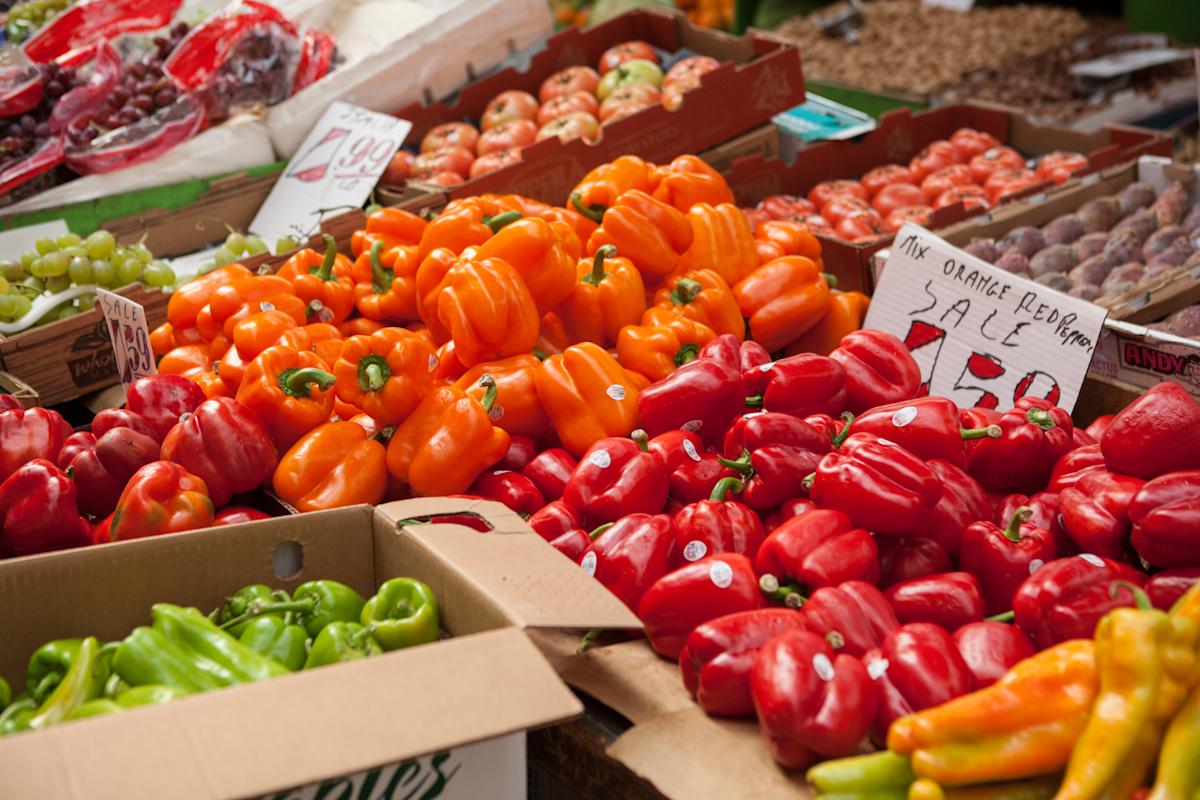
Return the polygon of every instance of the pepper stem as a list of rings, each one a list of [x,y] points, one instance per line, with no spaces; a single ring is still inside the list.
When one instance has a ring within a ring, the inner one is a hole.
[[[597,628],[594,628],[585,633],[581,639],[576,651],[577,654],[581,654],[586,651],[593,642],[599,637],[601,630]]]
[[[739,472],[744,478],[748,478],[754,475],[754,470],[750,458],[750,454],[747,449],[743,449],[739,457],[735,460],[728,459],[722,456],[716,458],[721,465]]]
[[[347,643],[353,648],[358,649],[364,645],[368,638],[373,635],[376,629],[374,625],[364,626],[361,630],[351,633],[347,638]]]
[[[674,362],[676,366],[680,366],[694,360],[698,357],[699,349],[698,345],[692,343],[681,345],[674,357]]]
[[[970,440],[986,438],[999,438],[1003,433],[1001,428],[997,424],[992,424],[985,427],[969,429],[961,429],[960,433],[962,440]]]
[[[1021,524],[1029,520],[1033,514],[1032,509],[1026,506],[1021,506],[1015,510],[1006,527],[1002,532],[1005,538],[1014,543],[1019,543],[1022,539],[1020,531]]]
[[[279,375],[279,384],[283,392],[288,396],[306,398],[311,397],[313,384],[317,386],[322,392],[332,388],[336,381],[333,375],[321,369],[310,367],[308,368],[291,368],[283,370]]]
[[[1153,605],[1145,591],[1141,588],[1127,581],[1121,580],[1115,580],[1110,585],[1109,594],[1111,598],[1116,599],[1119,588],[1127,588],[1133,595],[1135,606],[1138,610],[1148,611],[1154,609]]]
[[[991,616],[985,617],[985,621],[989,621],[1005,623],[1012,622],[1015,618],[1015,612],[1011,610]]]
[[[583,204],[580,193],[572,193],[570,196],[570,201],[575,210],[590,220],[598,224],[602,222],[604,214],[607,209],[603,206],[597,204],[589,205]]]
[[[326,250],[322,264],[310,270],[310,274],[316,275],[323,281],[327,282],[333,279],[333,267],[336,260],[337,252],[337,243],[333,236],[324,233],[324,239]]]
[[[856,416],[851,412],[847,411],[842,413],[841,418],[845,423],[843,427],[833,438],[831,442],[834,449],[840,448],[842,444],[849,435],[850,428]]]
[[[608,522],[597,527],[588,534],[590,539],[594,540],[600,537],[605,532],[615,524],[615,522]]]
[[[764,404],[764,395],[760,393],[761,394],[752,395],[745,398],[744,405],[748,408],[762,408]]]
[[[32,692],[31,696],[35,698],[43,698],[62,681],[63,675],[56,673],[46,673],[42,678]]]
[[[1036,425],[1043,430],[1049,430],[1055,427],[1055,423],[1052,416],[1046,410],[1035,408],[1026,410],[1026,418],[1028,422]]]
[[[676,284],[670,295],[671,300],[674,305],[685,305],[693,302],[702,289],[701,284],[694,280],[686,278],[681,278]]]
[[[483,397],[480,402],[486,412],[491,412],[498,395],[498,388],[494,379],[490,374],[484,374],[480,381],[480,385],[486,389]]]
[[[485,217],[484,223],[494,234],[507,225],[521,218],[521,213],[517,211],[510,211],[491,217]]]
[[[832,648],[837,649],[842,649],[845,645],[845,638],[841,633],[833,629],[826,634],[825,638]]]
[[[645,430],[639,428],[630,433],[630,438],[638,444],[639,449],[643,452],[648,452],[648,435]]]
[[[612,245],[603,245],[597,251],[594,258],[592,270],[589,274],[584,276],[580,281],[593,286],[599,286],[603,279],[607,275],[604,270],[604,263],[606,259],[615,257],[618,249]]]
[[[376,294],[384,294],[390,289],[393,278],[393,273],[383,268],[380,261],[381,253],[384,247],[384,243],[378,240],[372,243],[369,258],[372,275],[372,287]]]
[[[777,577],[769,573],[765,573],[760,577],[759,586],[761,592],[770,599],[778,601],[790,608],[801,608],[806,600],[796,585],[781,585]]]
[[[257,601],[250,602],[246,612],[221,624],[219,628],[226,630],[259,617],[268,614],[292,612],[310,612],[315,609],[317,602],[317,597],[304,598],[306,599],[281,602],[261,603]]]
[[[726,477],[719,480],[714,486],[709,499],[713,501],[722,502],[726,500],[729,492],[739,493],[743,491],[744,487],[744,483],[741,479],[732,477]]]
[[[832,289],[836,289],[838,286],[838,280],[837,276],[831,273],[822,273],[822,276],[825,280],[828,286]]]
[[[805,476],[801,481],[801,486],[803,490],[807,492],[811,491],[813,485],[815,481],[816,473],[815,471]]]
[[[373,354],[362,357],[358,365],[357,376],[360,390],[364,392],[378,392],[383,389],[392,374],[390,366],[383,357]]]

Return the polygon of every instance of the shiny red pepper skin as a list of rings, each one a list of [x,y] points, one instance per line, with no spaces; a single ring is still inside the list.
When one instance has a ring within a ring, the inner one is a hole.
[[[981,520],[970,525],[965,531],[959,561],[961,568],[978,579],[986,605],[986,613],[993,616],[1011,610],[1013,595],[1022,583],[1039,567],[1055,559],[1056,555],[1054,539],[1051,533],[1028,522],[1032,512],[1023,507],[1016,510],[1004,528],[987,520]]]
[[[1171,569],[1186,567],[1200,567],[1200,470],[1189,470],[1165,474],[1145,483],[1138,491],[1127,508],[1133,526],[1131,541],[1136,552],[1149,563],[1157,567]]]
[[[926,396],[874,407],[857,416],[850,425],[850,434],[865,432],[892,441],[923,459],[941,459],[960,467],[965,463],[965,441],[999,433],[989,426],[973,429],[965,429],[960,426],[960,411],[956,404],[947,398]]]
[[[179,422],[182,415],[193,411],[207,399],[197,383],[180,375],[170,374],[157,374],[138,379],[128,388],[126,406],[127,410],[142,417],[158,440],[163,441],[169,431]]]
[[[816,589],[801,609],[808,630],[825,637],[837,651],[858,657],[875,648],[900,624],[891,606],[881,591],[873,585],[864,581],[848,581],[835,586],[828,586]]]
[[[94,449],[97,438],[95,434],[89,431],[77,431],[66,438],[55,460],[60,469],[66,469],[77,454],[86,450]]]
[[[54,462],[68,437],[72,434],[71,428],[58,412],[46,408],[18,409],[0,411],[0,481],[5,480],[27,462],[34,459],[43,459]]]
[[[1082,477],[1075,486],[1064,490],[1060,495],[1060,511],[1066,532],[1083,551],[1110,558],[1119,559],[1124,555],[1132,524],[1129,513],[1130,503],[1145,483],[1140,479],[1099,470]]]
[[[761,648],[750,677],[750,685],[761,733],[773,758],[786,768],[800,768],[813,763],[815,756],[838,757],[853,753],[870,727],[878,706],[878,692],[863,663],[853,656],[835,653],[832,647],[818,635],[804,631],[794,631],[776,637]]]
[[[835,439],[840,442],[845,436],[838,437],[850,426],[846,419],[851,419],[851,415],[847,414],[845,418],[837,419],[824,412],[803,417],[803,421],[820,432],[825,439],[832,443]]]
[[[22,408],[20,400],[12,395],[6,394],[0,394],[0,411],[10,410]]]
[[[1115,418],[1116,415],[1109,414],[1097,417],[1091,424],[1086,427],[1085,431],[1094,442],[1099,442],[1104,432]]]
[[[674,471],[689,461],[698,461],[705,450],[704,442],[698,434],[689,430],[677,429],[662,433],[649,439],[647,446],[648,450],[659,457],[668,472]]]
[[[608,437],[594,443],[579,462],[567,483],[562,499],[581,513],[587,526],[594,526],[613,521],[632,513],[658,514],[666,504],[668,489],[668,477],[661,459],[655,454],[645,450],[632,438]]]
[[[785,501],[776,509],[763,518],[764,529],[767,534],[771,533],[785,521],[815,509],[816,505],[809,498],[797,497]]]
[[[698,358],[717,360],[737,370],[740,374],[744,371],[772,361],[769,352],[758,342],[748,339],[741,342],[732,334],[722,334],[704,345],[699,351]]]
[[[1169,610],[1195,583],[1200,582],[1200,566],[1164,571],[1151,576],[1143,587],[1147,594],[1153,606],[1161,610]]]
[[[91,447],[81,450],[73,457],[68,466],[79,490],[78,506],[81,511],[94,517],[103,517],[112,513],[126,484],[136,471],[143,466],[159,459],[160,451],[159,443],[153,438],[129,428],[112,428],[99,437]]]
[[[1140,587],[1148,579],[1145,574],[1125,564],[1088,553],[1077,556],[1057,559],[1040,568],[1023,583],[1014,595],[1013,604],[1016,625],[1021,628],[1040,650],[1073,638],[1092,638],[1097,622],[1113,608],[1134,607],[1134,595],[1126,588],[1118,588],[1114,598],[1111,588],[1115,582],[1124,581]]]
[[[77,492],[74,482],[52,462],[43,458],[34,458],[18,468],[0,484],[0,556],[21,556],[88,545],[92,540],[92,529],[88,522],[82,518],[76,508]],[[18,411],[0,412],[0,416]]]
[[[948,572],[953,569],[951,559],[942,546],[935,540],[923,537],[880,537],[877,543],[879,548],[881,573],[878,585],[883,589],[902,582],[935,574]]]
[[[163,442],[161,453],[163,459],[182,465],[187,471],[204,481],[214,506],[224,506],[235,493],[247,492],[271,479],[278,459],[269,434],[254,412],[232,398],[218,398],[201,402],[190,415],[170,429]]]
[[[928,536],[938,542],[949,556],[958,558],[965,528],[977,520],[991,518],[992,507],[983,488],[960,467],[941,459],[927,460],[927,465],[941,482],[943,494],[931,513],[928,531]]]
[[[996,682],[1019,661],[1034,655],[1035,649],[1027,636],[1016,626],[995,621],[986,620],[970,623],[958,629],[953,636],[956,645],[973,678],[975,689],[981,689]]]
[[[643,623],[646,634],[653,649],[661,655],[672,660],[678,659],[689,635],[699,625],[725,615],[764,607],[765,603],[750,560],[740,554],[722,554],[687,564],[664,576],[646,591],[638,605],[637,614]]]
[[[737,460],[720,459],[720,463],[743,475],[744,487],[741,497],[746,505],[758,511],[765,511],[799,495],[804,491],[803,481],[820,463],[820,455],[799,447],[779,444],[761,446],[752,452],[745,451]]]
[[[719,442],[729,424],[745,408],[745,395],[739,370],[717,360],[699,358],[685,364],[667,376],[641,391],[638,400],[638,409],[642,426],[650,436],[654,436],[672,430],[682,429],[696,432],[707,442]]]
[[[832,450],[830,440],[819,430],[793,415],[774,412],[750,413],[737,418],[725,433],[722,448],[724,457],[736,460],[744,450],[754,450],[769,445],[791,445],[819,455]]]
[[[1030,509],[1031,515],[1028,521],[1037,527],[1049,531],[1054,538],[1056,559],[1079,553],[1079,547],[1067,534],[1062,525],[1061,516],[1061,503],[1059,495],[1047,492],[1041,492],[1030,496],[1015,494],[1006,496],[996,505],[994,519],[997,524],[1007,524],[1016,510],[1023,506]]]
[[[1200,405],[1178,383],[1163,381],[1146,391],[1118,414],[1105,429],[1100,439],[1101,449],[1109,470],[1145,479],[1150,479],[1172,471],[1200,469]]]
[[[742,373],[745,391],[753,396],[762,395],[762,407],[768,411],[774,411],[801,417],[815,413],[840,414],[846,407],[845,373],[841,365],[830,358],[813,354],[799,354],[757,366]]]
[[[669,475],[669,493],[672,500],[681,503],[694,503],[710,497],[714,488],[721,479],[729,477],[736,477],[737,473],[722,464],[719,455],[714,452],[704,452],[695,461],[687,460]]]
[[[620,519],[597,536],[581,557],[580,563],[583,570],[597,579],[632,610],[636,610],[643,595],[652,584],[668,572],[675,548],[675,536],[670,516],[663,514],[632,513]]]
[[[577,511],[561,500],[555,500],[545,505],[530,516],[528,520],[529,527],[549,542],[572,530],[582,528],[582,519]]]
[[[966,469],[987,491],[1033,493],[1044,489],[1055,463],[1073,448],[1072,438],[1073,426],[1069,413],[1041,398],[1025,397],[1017,401],[1013,408],[1001,415],[998,424],[1002,432],[1000,437],[978,439],[968,443]]]
[[[501,469],[522,472],[537,455],[539,451],[535,440],[529,436],[517,434],[511,435],[509,447],[503,458],[495,464],[495,469]]]
[[[867,653],[862,659],[878,684],[880,700],[872,736],[881,743],[885,740],[888,726],[899,717],[941,704],[972,691],[974,687],[972,675],[949,633],[937,625],[926,623],[904,624],[892,632],[878,649]]]
[[[954,631],[966,624],[983,619],[986,609],[979,583],[975,576],[966,572],[948,572],[918,578],[893,585],[884,593],[901,623],[927,622],[935,624],[949,631]]]
[[[1046,492],[1059,493],[1064,489],[1074,486],[1084,475],[1099,471],[1104,471],[1106,465],[1098,443],[1074,449],[1061,456],[1055,464],[1051,472],[1046,488]]]
[[[563,448],[552,448],[538,453],[521,472],[532,481],[548,502],[561,498],[567,482],[578,463],[574,456]]]
[[[675,565],[698,560],[708,555],[723,553],[739,553],[754,560],[765,536],[761,521],[756,513],[729,494],[740,490],[742,482],[732,478],[725,482],[718,483],[709,499],[689,504],[675,513],[672,518],[676,536]]]
[[[519,472],[503,469],[484,470],[467,491],[473,494],[485,499],[500,502],[517,513],[528,516],[544,506],[546,501],[532,481]]]
[[[817,509],[782,523],[768,535],[759,550],[755,565],[758,574],[772,574],[781,584],[789,581],[799,583],[811,590],[855,580],[876,581],[879,573],[878,552],[875,542],[867,531],[854,525],[846,514],[833,510]]]
[[[126,408],[118,408],[116,409],[105,409],[97,413],[92,422],[91,430],[98,438],[113,428],[130,428],[145,435],[161,440],[154,429],[144,417]]]
[[[271,515],[260,510],[245,506],[228,506],[215,514],[213,518],[212,527],[241,524],[266,519],[272,519]]]
[[[847,514],[855,524],[877,533],[900,535],[917,533],[927,527],[930,513],[941,497],[942,489],[938,479],[924,462],[903,448],[863,432],[846,438],[839,451],[825,455],[816,469],[810,495],[819,507],[839,510]]]
[[[920,368],[901,340],[891,334],[874,330],[859,330],[846,335],[829,357],[842,365],[846,375],[846,408],[857,415],[875,406],[907,400],[917,396],[921,377]]]
[[[578,562],[592,542],[590,535],[581,529],[574,529],[564,533],[550,541],[551,546],[573,561]]]
[[[750,692],[749,677],[760,648],[778,635],[794,630],[805,630],[805,625],[801,612],[788,608],[765,608],[726,615],[700,625],[689,635],[679,660],[684,685],[704,710],[711,715],[736,717],[754,713],[753,699]]]

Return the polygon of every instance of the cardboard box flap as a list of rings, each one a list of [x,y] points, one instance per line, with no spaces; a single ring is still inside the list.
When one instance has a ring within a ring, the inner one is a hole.
[[[641,629],[641,622],[622,602],[527,527],[517,514],[495,512],[496,504],[467,499],[439,498],[402,501],[377,508],[377,529],[389,525],[418,546],[404,556],[411,563],[425,556],[443,563],[436,577],[445,585],[433,587],[440,598],[446,598],[443,611],[448,626],[456,630],[471,630],[481,623],[480,607],[497,607],[512,625],[522,628]],[[460,525],[403,521],[458,512],[473,510],[494,521],[496,532],[484,534]],[[378,537],[377,548],[399,547],[403,544]]]
[[[125,714],[94,718],[0,740],[0,795],[11,800],[53,798],[208,800],[212,798],[254,797],[572,718],[583,708],[521,631],[504,629],[455,639],[355,662],[189,697],[173,703],[136,710],[136,726]]]
[[[695,703],[683,685],[677,664],[659,657],[645,641],[637,640],[592,649],[559,662],[556,666],[564,681],[616,711],[636,724],[683,709],[695,707]]]

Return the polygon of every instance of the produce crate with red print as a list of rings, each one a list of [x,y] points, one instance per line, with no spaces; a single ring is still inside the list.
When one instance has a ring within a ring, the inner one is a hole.
[[[858,179],[883,166],[894,165],[907,176],[894,182],[922,184],[920,194],[906,187],[892,188],[886,173],[878,172],[851,190],[862,202],[814,220],[814,230],[821,238],[826,269],[837,276],[843,288],[869,291],[873,285],[869,257],[890,242],[900,220],[887,214],[914,211],[913,219],[936,231],[993,205],[1056,189],[1055,181],[1070,182],[1096,170],[1127,162],[1143,154],[1169,154],[1171,140],[1159,132],[1124,126],[1109,126],[1102,132],[1089,134],[1036,124],[1019,111],[978,102],[937,108],[917,115],[903,108],[883,115],[876,130],[854,141],[827,142],[800,149],[791,163],[754,156],[739,161],[725,174],[740,205],[748,208],[776,194],[807,197],[809,215],[822,210],[821,203],[811,204],[814,187],[826,182]],[[1074,155],[1060,175],[1028,169],[1024,160],[1061,152],[1086,156],[1086,162]],[[965,146],[972,160],[962,155],[947,157],[941,150],[962,129],[972,129]],[[853,218],[861,216],[868,229],[856,230]],[[876,177],[885,182],[873,190],[866,185]],[[934,195],[936,182],[943,177],[948,184]],[[912,198],[886,196],[905,192],[916,195]],[[1004,147],[989,148],[988,141],[1001,143]],[[1007,177],[1014,181],[1006,187],[1000,179]],[[1003,214],[1003,207],[988,213]]]
[[[721,63],[701,76],[697,86],[686,93],[673,111],[658,101],[604,125],[597,141],[547,139],[530,144],[537,126],[527,123],[526,139],[509,143],[522,146],[518,160],[451,188],[451,198],[492,192],[517,193],[557,204],[587,171],[622,154],[633,154],[664,164],[677,155],[704,151],[768,122],[773,115],[805,100],[800,53],[793,47],[755,30],[741,37],[692,25],[683,14],[657,9],[637,9],[585,30],[571,29],[552,36],[524,72],[510,67],[465,87],[453,98],[429,105],[413,104],[393,113],[414,123],[409,142],[420,142],[429,130],[443,123],[468,121],[478,124],[493,99],[503,92],[517,90],[536,95],[545,80],[570,66],[596,67],[603,53],[615,45],[636,39],[648,43],[659,55],[693,54],[714,58]]]

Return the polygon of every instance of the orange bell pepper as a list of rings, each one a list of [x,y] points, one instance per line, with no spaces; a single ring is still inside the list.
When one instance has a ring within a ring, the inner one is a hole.
[[[656,168],[654,177],[658,182],[652,193],[654,197],[685,213],[698,203],[714,205],[735,203],[733,193],[722,175],[696,155],[684,155],[676,158],[667,166]]]
[[[825,276],[814,261],[802,256],[785,256],[759,267],[733,287],[733,294],[742,312],[749,320],[750,336],[771,352],[781,349],[816,325],[829,305],[830,288]]]
[[[637,427],[639,390],[622,367],[601,346],[591,343],[581,343],[567,348],[562,354],[550,356],[542,362],[535,376],[536,391],[563,446],[577,456],[581,455],[596,441],[607,436],[626,436]]]
[[[540,357],[561,353],[567,347],[573,343],[566,331],[564,320],[559,313],[551,311],[543,315],[539,322],[539,333],[537,342],[534,349],[534,354]]]
[[[535,376],[541,362],[534,355],[524,354],[502,360],[477,364],[465,372],[454,384],[455,388],[481,402],[491,385],[485,379],[489,375],[496,388],[496,400],[490,412],[495,424],[512,435],[525,435],[544,443],[550,439],[552,427],[536,391]]]
[[[783,248],[776,242],[755,237],[754,242],[757,260],[760,266],[768,262],[787,255]]]
[[[383,242],[385,250],[400,246],[415,246],[419,242],[428,223],[425,219],[413,213],[394,208],[380,208],[367,215],[365,228],[357,230],[351,236],[351,252],[356,258],[364,252],[368,251],[375,241]]]
[[[376,331],[389,326],[381,322],[363,317],[355,317],[340,324],[337,327],[343,338],[356,335],[368,335]]]
[[[326,421],[333,410],[335,377],[325,370],[325,365],[314,352],[277,345],[265,349],[249,363],[236,394],[236,399],[256,413],[267,429],[277,450],[283,453],[309,431]]]
[[[819,239],[801,224],[790,220],[769,220],[760,224],[754,235],[757,241],[769,242],[777,245],[784,255],[794,255],[805,256],[822,266],[822,252]]]
[[[173,328],[170,323],[164,322],[151,331],[149,337],[152,353],[156,358],[160,358],[173,349],[181,345],[176,340]]]
[[[599,248],[593,258],[580,260],[577,265],[577,279],[573,291],[562,305],[562,320],[568,337],[575,342],[587,341],[606,346],[615,344],[620,329],[627,325],[638,323],[646,309],[646,291],[640,274],[630,259],[617,257],[617,249],[610,245]]]
[[[510,435],[494,425],[489,415],[497,395],[493,382],[481,402],[450,386],[439,387],[429,394],[396,430],[387,448],[387,466],[392,478],[407,485],[415,496],[441,496],[465,492],[483,470],[496,463],[508,450]]]
[[[407,417],[432,387],[431,373],[436,366],[433,350],[422,337],[401,328],[385,328],[370,335],[350,337],[343,342],[340,355],[332,369],[337,380],[336,392],[339,399],[362,410],[383,425],[395,425]]]
[[[443,247],[459,254],[468,247],[481,245],[498,231],[521,216],[518,211],[501,211],[492,204],[477,198],[468,198],[451,204],[424,229],[418,248],[418,262],[422,261],[435,249]]]
[[[228,350],[232,345],[231,340],[222,333],[218,333],[211,341],[207,342],[213,362],[220,359]],[[201,339],[199,344],[206,344],[205,340]],[[191,331],[197,329],[187,329]]]
[[[867,295],[857,292],[844,292],[832,289],[826,311],[816,324],[787,347],[787,354],[814,353],[821,355],[827,355],[839,346],[841,339],[846,335],[862,327],[870,300]]]
[[[322,510],[360,504],[377,504],[384,498],[388,477],[385,446],[354,420],[322,423],[302,436],[282,457],[274,472],[272,484],[276,494],[301,512]]]
[[[211,370],[212,360],[211,351],[207,345],[189,345],[174,348],[163,356],[158,363],[157,369],[160,374],[175,374],[195,380],[199,375]]]
[[[248,366],[248,362],[242,357],[237,348],[230,346],[220,359],[214,361],[217,374],[232,394],[236,394]]]
[[[219,375],[214,362],[211,369],[195,378],[196,383],[204,393],[207,399],[212,399],[220,397],[234,397],[234,392]]]
[[[745,321],[729,286],[718,272],[706,269],[677,275],[668,280],[654,295],[655,305],[708,326],[716,335],[733,334],[741,341],[745,338]]]
[[[466,366],[531,351],[538,340],[539,318],[532,296],[515,269],[505,261],[494,258],[480,261],[461,259],[447,272],[437,293],[437,312],[442,328],[450,332],[458,359]]]
[[[276,343],[285,332],[298,328],[295,319],[280,310],[269,310],[252,314],[237,322],[233,329],[233,345],[237,348],[244,359],[248,361],[254,359],[257,355]]]
[[[466,372],[467,368],[457,357],[453,340],[449,340],[437,347],[435,353],[437,363],[433,372],[432,377],[435,383],[453,383]]]
[[[540,314],[560,305],[571,294],[575,279],[575,266],[581,252],[581,244],[575,232],[567,223],[526,217],[507,225],[479,247],[476,258],[480,260],[498,258],[513,266],[529,290]]]
[[[585,216],[598,222],[606,210],[611,208],[623,194],[634,189],[648,194],[654,187],[654,166],[636,156],[624,155],[591,170],[569,193],[568,200],[572,207]]]
[[[693,232],[687,216],[670,206],[639,190],[625,192],[604,214],[602,223],[588,240],[588,255],[594,255],[603,245],[614,245],[623,256],[629,258],[638,268],[648,286],[658,284],[679,267],[682,255],[693,245]]]
[[[339,356],[344,336],[337,327],[328,323],[314,323],[301,327],[296,327],[284,332],[275,343],[296,349],[313,352],[320,358],[327,368],[331,368]]]
[[[459,255],[449,248],[437,248],[421,260],[417,269],[415,283],[417,310],[421,320],[428,328],[435,341],[441,343],[449,339],[449,331],[443,327],[438,318],[437,305],[442,283],[450,269],[459,261]],[[468,257],[476,251],[472,249],[466,252]]]
[[[172,293],[167,308],[167,320],[175,331],[195,326],[197,313],[208,304],[213,293],[219,288],[239,279],[252,277],[251,271],[242,265],[234,263],[219,268],[185,283]]]
[[[713,268],[731,286],[753,271],[759,264],[753,237],[743,212],[736,206],[728,203],[715,206],[703,203],[692,206],[686,215],[694,234],[694,238],[686,253],[680,258],[678,267],[681,272]]]
[[[647,310],[640,325],[628,325],[619,332],[617,343],[618,357],[622,366],[645,376],[654,383],[670,374],[681,365],[696,358],[701,347],[715,337],[714,331],[704,324],[677,314],[666,309],[654,307]]]
[[[323,255],[309,248],[300,249],[286,261],[276,274],[290,282],[296,295],[307,304],[307,320],[314,322],[331,322],[336,324],[347,318],[354,308],[355,286],[351,277],[352,263],[347,257],[337,252],[337,244],[335,238],[325,233],[324,240],[327,249]]]
[[[538,218],[548,222],[558,221],[567,223],[575,232],[581,243],[586,241],[597,226],[596,222],[571,209],[557,207],[520,195],[496,195],[484,194],[481,199],[494,203],[497,207],[507,211],[518,211],[522,216]]]
[[[218,288],[211,294],[207,306],[212,326],[231,338],[233,326],[241,319],[253,313],[272,309],[261,307],[263,302],[279,310],[292,311],[298,325],[307,323],[304,303],[295,297],[291,283],[284,278],[274,275],[264,275],[237,279]],[[288,296],[294,297],[301,310],[297,318],[293,309],[282,309],[277,298]],[[198,314],[197,325],[205,333]],[[225,325],[232,319],[232,323]]]
[[[359,255],[353,266],[354,290],[354,304],[360,314],[369,319],[390,324],[402,324],[419,319],[416,306],[416,275],[418,264],[416,257],[416,248],[412,246],[398,246],[386,250],[384,241],[375,241],[369,250]]]

